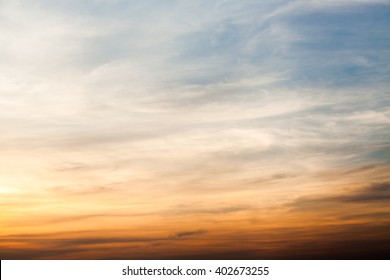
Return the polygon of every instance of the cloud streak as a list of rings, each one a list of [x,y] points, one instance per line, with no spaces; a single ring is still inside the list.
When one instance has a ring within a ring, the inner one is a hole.
[[[334,195],[329,195],[314,197],[302,197],[297,199],[290,204],[294,209],[303,210],[307,210],[319,208],[326,207],[332,204],[357,203],[376,203],[374,204],[383,203],[387,204],[390,199],[390,183],[378,183],[367,187],[358,189],[344,194]]]

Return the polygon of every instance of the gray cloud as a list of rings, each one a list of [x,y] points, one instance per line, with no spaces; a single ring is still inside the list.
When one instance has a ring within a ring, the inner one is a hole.
[[[376,202],[385,201],[383,202],[390,200],[390,183],[382,183],[378,184],[374,184],[368,187],[354,193],[340,197],[340,200],[344,202]]]
[[[297,199],[288,205],[291,206],[293,210],[304,210],[306,211],[323,209],[324,210],[331,208],[332,209],[334,205],[338,205],[346,203],[388,203],[390,200],[390,183],[376,183],[378,184],[373,184],[364,188],[357,189],[344,194],[306,197],[304,196]]]
[[[0,255],[1,260],[22,260],[45,259],[61,259],[65,258],[72,259],[72,256],[89,251],[86,249],[74,248],[46,249],[42,249],[38,250],[32,249],[27,249],[1,248]]]
[[[253,210],[254,208],[252,206],[248,205],[237,205],[217,207],[211,207],[207,205],[203,205],[194,204],[190,205],[178,205],[177,207],[167,211],[164,215],[166,214],[175,215],[186,215],[209,214],[213,214],[222,215],[239,212],[244,211]]]
[[[390,212],[372,212],[372,213],[354,214],[346,214],[339,217],[342,220],[348,220],[367,219],[389,219],[390,217]]]
[[[2,236],[1,238],[2,242],[10,242],[41,245],[56,248],[63,248],[65,247],[70,248],[88,245],[100,245],[104,244],[127,243],[141,243],[152,244],[156,242],[173,241],[183,238],[184,239],[195,238],[201,235],[207,234],[207,230],[198,230],[194,231],[187,231],[177,232],[169,236],[162,236],[140,237],[135,236],[133,237],[82,237],[72,238],[68,236],[72,234],[72,232],[63,232],[48,234],[30,234],[16,235]],[[84,236],[89,234],[93,235],[93,232],[82,232]]]
[[[196,231],[188,231],[178,232],[174,234],[174,238],[185,238],[197,236],[206,234],[208,232],[204,230],[198,230]]]

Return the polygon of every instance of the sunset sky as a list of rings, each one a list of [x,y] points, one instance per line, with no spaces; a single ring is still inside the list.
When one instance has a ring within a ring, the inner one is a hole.
[[[165,0],[84,0],[0,0],[0,259],[185,259],[382,258],[390,248],[390,0],[235,0]]]

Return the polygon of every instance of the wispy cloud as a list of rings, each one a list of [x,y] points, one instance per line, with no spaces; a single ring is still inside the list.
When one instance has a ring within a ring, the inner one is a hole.
[[[199,230],[195,231],[179,232],[175,233],[174,237],[179,238],[184,238],[196,236],[205,234],[208,232],[204,230]]]
[[[295,198],[308,207],[329,203],[350,204],[387,200],[387,190],[380,192],[376,183],[389,181],[389,126],[390,122],[389,95],[390,59],[389,52],[390,34],[388,30],[390,2],[383,0],[270,1],[232,0],[194,1],[96,1],[5,0],[0,2],[0,195],[0,223],[7,233],[18,232],[26,214],[37,223],[37,232],[53,223],[63,227],[69,224],[67,217],[77,217],[73,224],[78,227],[86,220],[96,227],[109,216],[125,225],[133,224],[146,230],[145,215],[158,225],[164,225],[163,217],[183,222],[186,215],[198,215],[200,224],[194,228],[170,226],[163,234],[194,232],[218,221],[251,221],[268,209],[282,208]],[[387,212],[382,209],[372,209],[371,213]],[[344,187],[350,191],[337,195]]]
[[[310,211],[314,209],[325,209],[330,206],[338,204],[342,208],[342,204],[349,203],[367,203],[372,204],[373,202],[377,206],[381,203],[387,204],[390,199],[390,183],[377,183],[379,184],[374,184],[367,187],[355,189],[354,191],[351,191],[337,195],[328,195],[313,197],[302,197],[297,199],[290,204],[294,210],[303,210]]]

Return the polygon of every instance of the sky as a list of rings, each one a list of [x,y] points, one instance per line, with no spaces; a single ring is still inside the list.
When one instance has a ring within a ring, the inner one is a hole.
[[[133,1],[117,0],[54,1],[50,0],[0,0],[0,259],[269,259],[384,258],[390,247],[390,0],[264,0]]]

